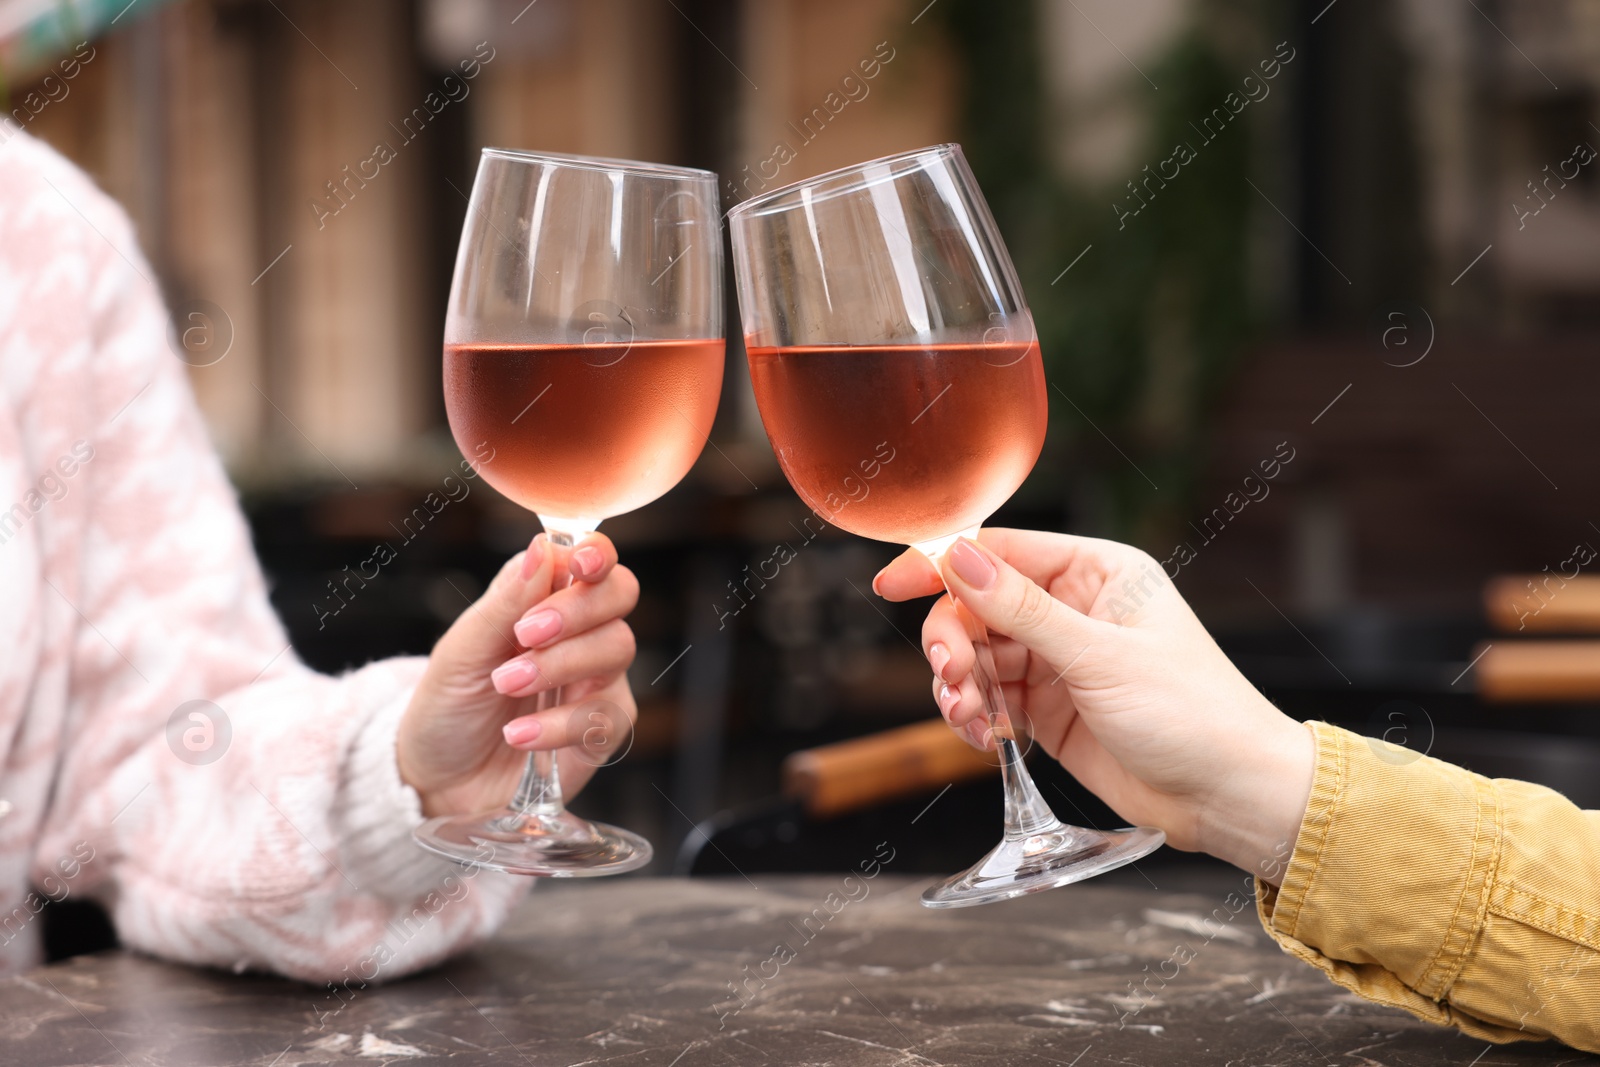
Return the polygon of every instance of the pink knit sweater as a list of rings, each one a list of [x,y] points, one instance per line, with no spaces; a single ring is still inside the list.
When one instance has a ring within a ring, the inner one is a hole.
[[[25,968],[40,959],[37,912],[46,897],[89,896],[107,903],[124,943],[172,959],[345,983],[380,980],[432,962],[496,928],[527,882],[510,876],[460,871],[423,853],[408,836],[420,819],[418,796],[398,779],[394,751],[397,724],[424,663],[416,659],[384,661],[335,679],[299,664],[269,604],[243,519],[192,399],[182,364],[168,348],[166,314],[124,213],[71,164],[14,127],[0,127],[0,604],[0,906],[0,972]],[[232,731],[224,755],[210,763],[195,762],[182,737],[205,750],[205,721],[172,714],[196,699],[220,706]]]

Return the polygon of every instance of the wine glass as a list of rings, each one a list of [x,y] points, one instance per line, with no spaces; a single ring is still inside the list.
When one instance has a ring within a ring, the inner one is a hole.
[[[535,512],[552,544],[570,547],[608,518],[643,506],[671,489],[691,468],[712,429],[723,373],[721,232],[716,177],[712,172],[629,161],[486,148],[482,154],[458,251],[444,335],[444,392],[454,441],[486,481],[516,503]],[[422,846],[463,863],[530,875],[573,877],[616,874],[645,865],[653,853],[646,839],[566,812],[553,753],[531,752],[514,798],[498,811],[432,818],[414,832]],[[560,705],[561,692],[539,693],[538,710]]]
[[[958,145],[949,144],[874,160],[759,195],[736,206],[728,215],[752,383],[764,425],[781,467],[798,494],[824,520],[866,537],[915,546],[936,564],[959,536],[975,537],[981,523],[1023,483],[1041,451],[1046,430],[1047,400],[1039,346],[1014,268]],[[1104,832],[1062,824],[1041,797],[1023,762],[1013,718],[1001,693],[986,629],[958,600],[956,608],[978,654],[974,671],[997,746],[1005,798],[1005,832],[1001,844],[969,870],[928,888],[921,901],[929,907],[958,907],[992,902],[1081,880],[1138,859],[1161,845],[1163,832],[1146,827]]]

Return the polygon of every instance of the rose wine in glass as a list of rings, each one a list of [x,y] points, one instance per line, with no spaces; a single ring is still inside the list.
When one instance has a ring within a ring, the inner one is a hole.
[[[957,537],[970,536],[1023,483],[1042,449],[1047,420],[1045,381],[1034,327],[1008,254],[958,145],[944,145],[861,164],[759,195],[728,212],[752,383],[765,428],[784,473],[803,500],[825,520],[862,536],[915,546],[937,564]],[[957,600],[956,607],[978,654],[974,670],[999,755],[1006,806],[1003,841],[976,865],[927,889],[921,901],[932,908],[988,903],[1075,882],[1134,861],[1162,845],[1162,831],[1144,827],[1105,832],[1061,824],[1044,801],[1025,767],[984,626]]]
[[[494,457],[481,465],[481,473],[498,491],[524,507],[543,515],[612,516],[633,510],[661,496],[681,479],[700,453],[715,414],[723,371],[724,341],[699,339],[590,345],[446,345],[444,355],[445,398],[450,424],[463,450],[486,442]],[[536,404],[553,397],[557,400],[542,412]]]
[[[980,525],[1021,484],[1042,450],[1047,420],[1045,385],[1036,344],[1030,341],[995,345],[798,346],[748,349],[752,383],[764,423],[785,475],[805,503],[824,516],[839,510],[840,525],[854,533],[891,543],[916,544]],[[880,440],[894,453],[888,464],[875,454]],[[856,483],[867,491],[857,500],[850,491]],[[905,427],[900,433],[884,437],[889,426]],[[863,456],[877,464],[862,469]],[[846,486],[841,472],[855,479]],[[843,499],[848,516],[836,505]]]
[[[457,444],[489,485],[538,516],[552,544],[571,546],[607,518],[639,508],[670,490],[694,464],[711,430],[723,376],[722,269],[716,176],[710,172],[619,160],[488,149],[483,152],[460,242],[445,327],[443,373],[447,415]],[[432,818],[414,832],[419,844],[459,862],[516,873],[557,877],[605,876],[639,868],[652,858],[650,843],[629,831],[579,818],[565,810],[554,754],[531,752],[514,798],[496,811]],[[532,697],[538,711],[562,704],[558,689]]]

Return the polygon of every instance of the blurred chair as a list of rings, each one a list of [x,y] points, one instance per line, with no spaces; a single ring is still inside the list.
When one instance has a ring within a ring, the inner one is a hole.
[[[1479,695],[1487,702],[1582,702],[1600,699],[1600,638],[1488,642],[1475,651],[1475,678]],[[1560,584],[1551,588],[1551,575],[1496,576],[1484,586],[1485,613],[1496,630],[1510,634],[1600,634],[1600,577],[1580,576],[1569,579],[1555,578]]]
[[[935,719],[794,753],[785,760],[782,770],[785,795],[799,799],[807,817],[826,819],[905,797],[943,788],[954,783],[998,773],[998,766],[993,757],[975,750],[956,735],[942,719]]]
[[[903,858],[893,866],[898,870],[942,870],[950,861],[923,847],[909,847],[912,836],[934,831],[925,845],[947,844],[972,822],[974,842],[993,836],[998,821],[999,791],[990,783],[970,794],[956,787],[998,775],[996,756],[970,748],[939,718],[790,754],[782,766],[783,796],[720,813],[699,823],[682,844],[674,867],[679,874],[848,869],[862,856],[871,856],[871,840],[887,834]],[[960,794],[963,802],[943,804],[937,817],[918,830],[915,823],[948,791]]]
[[[734,875],[753,882],[766,873],[855,872],[863,860],[888,854],[894,857],[882,867],[899,875],[943,875],[971,864],[994,846],[1003,814],[996,755],[972,750],[938,719],[790,754],[783,766],[783,794],[767,801],[724,812],[695,826],[678,853],[674,873],[693,876]],[[1107,876],[1115,883],[1221,893],[1237,881],[1231,867],[1202,854],[1165,849],[1125,871]],[[1029,762],[1036,784],[1058,815],[1070,823],[1104,829],[1126,824],[1052,759],[1044,757]]]

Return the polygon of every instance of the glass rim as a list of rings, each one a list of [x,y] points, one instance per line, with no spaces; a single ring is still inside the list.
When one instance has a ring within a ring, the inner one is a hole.
[[[960,144],[956,142],[946,142],[892,154],[838,168],[767,191],[759,193],[731,207],[724,215],[730,221],[748,216],[757,217],[793,209],[799,201],[789,202],[800,189],[830,186],[809,199],[814,203],[857,192],[899,177],[910,170],[892,171],[893,165],[910,160],[936,159],[940,160],[965,159]],[[867,167],[890,165],[892,173],[886,178],[869,178],[863,173]]]
[[[703,169],[621,158],[564,153],[555,153],[495,146],[486,146],[481,149],[481,157],[496,157],[516,161],[597,171],[623,171],[647,176],[684,179],[710,180],[714,185],[718,177],[715,172]]]

